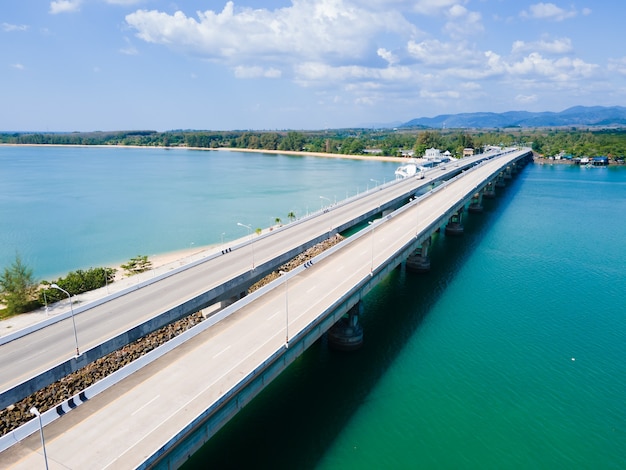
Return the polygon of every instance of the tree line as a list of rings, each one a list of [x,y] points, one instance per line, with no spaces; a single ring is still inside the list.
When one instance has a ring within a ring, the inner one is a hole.
[[[455,129],[410,129],[342,129],[315,131],[197,131],[178,130],[162,132],[148,130],[105,132],[42,133],[10,133],[0,134],[0,143],[15,144],[99,145],[212,148],[240,148],[264,150],[302,151],[360,155],[366,154],[396,156],[412,151],[418,156],[423,155],[426,149],[433,147],[460,157],[464,148],[480,149],[487,145],[529,145],[538,153],[549,156],[563,152],[576,157],[600,155],[622,160],[626,154],[626,129],[580,129],[576,128],[560,129],[541,128],[533,129],[520,128],[487,130]]]

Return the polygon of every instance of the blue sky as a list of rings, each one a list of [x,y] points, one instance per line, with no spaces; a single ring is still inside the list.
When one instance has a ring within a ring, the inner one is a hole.
[[[626,2],[603,0],[537,2],[518,0],[186,0],[21,0],[4,2],[0,8],[0,84],[2,91],[0,131],[76,131],[138,129],[168,130],[175,129],[322,129],[408,121],[412,118],[462,112],[526,110],[533,111],[559,111],[575,105],[626,105],[626,49],[623,34]]]

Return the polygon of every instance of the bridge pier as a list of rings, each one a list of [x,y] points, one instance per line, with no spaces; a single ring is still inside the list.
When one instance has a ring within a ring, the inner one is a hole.
[[[445,235],[462,235],[464,231],[464,228],[462,224],[462,214],[463,210],[462,208],[456,212],[449,220],[446,226],[445,231]]]
[[[498,188],[504,188],[506,185],[504,178],[504,173],[502,172],[497,175],[495,185]]]
[[[408,256],[406,262],[406,268],[414,272],[426,272],[430,271],[431,264],[430,262],[430,258],[428,255],[429,248],[431,243],[431,236],[422,243],[421,247],[417,249],[414,253]]]
[[[361,348],[363,341],[363,329],[359,322],[359,317],[362,312],[362,304],[360,300],[359,302],[349,309],[347,313],[336,323],[328,330],[327,336],[329,345],[332,349],[344,351],[351,351]]]
[[[468,211],[472,213],[479,213],[483,212],[482,200],[483,196],[483,191],[479,191],[479,192],[474,194],[471,199],[470,203],[468,207]]]
[[[494,199],[496,195],[495,189],[495,185],[493,181],[490,181],[486,186],[483,191],[483,197],[487,199]]]
[[[512,178],[512,169],[510,165],[506,167],[503,173],[503,178],[506,180],[511,180]]]

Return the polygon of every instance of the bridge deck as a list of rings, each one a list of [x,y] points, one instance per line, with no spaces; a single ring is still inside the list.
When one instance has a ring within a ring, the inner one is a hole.
[[[78,359],[71,357],[75,350],[70,314],[56,316],[60,320],[0,346],[3,359],[0,368],[0,408],[9,405],[96,359],[181,316],[198,311],[239,288],[239,293],[270,269],[275,269],[287,259],[325,237],[333,230],[344,229],[356,220],[367,217],[419,188],[477,161],[485,155],[456,162],[447,171],[431,170],[425,180],[410,178],[389,184],[383,189],[368,192],[346,203],[339,204],[327,212],[288,225],[268,236],[253,237],[253,251],[248,243],[233,246],[231,252],[213,257],[123,295],[116,295],[90,306],[79,306],[76,310],[76,326],[81,355]],[[251,273],[250,269],[253,259],[257,269]],[[0,343],[6,342],[6,338],[0,338]],[[91,307],[78,314],[85,307]]]
[[[46,427],[46,445],[50,468],[130,468],[140,465],[180,430],[207,409],[270,356],[284,349],[286,330],[286,296],[288,300],[288,334],[293,335],[308,325],[354,287],[370,276],[370,272],[415,239],[416,234],[437,223],[441,216],[461,201],[503,164],[503,160],[512,159],[514,155],[488,162],[408,209],[394,215],[384,222],[374,224],[370,233],[357,237],[328,257],[290,278],[287,284],[271,290],[161,358]],[[32,468],[41,465],[41,447],[38,434],[34,434],[3,453],[1,461],[16,468]]]

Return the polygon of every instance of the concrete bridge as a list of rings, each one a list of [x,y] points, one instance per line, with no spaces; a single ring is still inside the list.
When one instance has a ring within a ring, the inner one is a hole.
[[[296,241],[278,231],[265,238],[274,241],[261,244],[262,238],[227,251],[214,259],[226,259],[236,252],[244,256],[219,275],[229,279],[212,287],[203,276],[198,293],[184,304],[174,302],[170,310],[183,310],[181,304],[194,311],[219,299],[229,299],[307,246],[346,228],[372,219],[376,215],[387,214],[340,244],[260,290],[234,303],[164,347],[102,384],[45,413],[48,458],[67,468],[105,468],[163,466],[176,466],[211,436],[311,344],[345,316],[350,316],[352,329],[358,331],[358,301],[388,273],[406,260],[407,268],[428,269],[428,241],[433,232],[445,226],[448,234],[460,234],[465,205],[479,212],[481,199],[506,180],[531,154],[529,149],[507,151],[477,164],[479,158],[442,171],[436,178],[395,182],[360,199],[321,213],[306,229],[307,236],[298,235]],[[19,442],[0,454],[0,460],[28,469],[42,458],[38,435],[22,438],[37,429],[37,422],[3,439],[5,449],[11,441]],[[453,177],[437,186],[425,195],[416,197],[421,187]],[[169,286],[176,291],[201,273],[197,272]],[[152,295],[139,295],[139,302],[147,302]],[[69,362],[79,366],[81,358],[70,358]],[[129,301],[125,300],[119,308],[129,308]],[[96,348],[107,342],[95,339]],[[34,376],[49,375],[49,368]],[[283,248],[276,255],[275,244]],[[16,338],[1,348],[20,340]],[[154,314],[147,321],[154,322]]]

